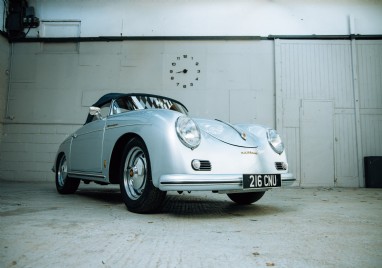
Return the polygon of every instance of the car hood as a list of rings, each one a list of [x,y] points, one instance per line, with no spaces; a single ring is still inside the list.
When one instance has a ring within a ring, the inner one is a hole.
[[[207,133],[217,139],[225,143],[236,146],[248,148],[257,148],[259,143],[254,135],[237,126],[236,126],[224,121],[215,119],[216,120],[204,119],[193,119],[198,125],[201,130]]]

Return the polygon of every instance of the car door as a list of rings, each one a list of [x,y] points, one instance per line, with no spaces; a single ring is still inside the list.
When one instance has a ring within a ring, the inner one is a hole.
[[[103,142],[106,120],[110,110],[110,103],[109,103],[101,107],[101,114],[102,118],[96,118],[95,116],[93,121],[86,124],[81,128],[73,134],[72,138],[70,163],[72,172],[91,173],[102,173],[102,158]]]

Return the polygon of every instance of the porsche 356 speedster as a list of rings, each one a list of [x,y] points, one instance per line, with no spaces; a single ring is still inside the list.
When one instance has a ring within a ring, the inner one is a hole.
[[[260,199],[267,190],[290,184],[295,180],[292,174],[288,172],[288,165],[282,140],[274,129],[252,124],[244,124],[234,125],[224,121],[194,118],[189,118],[187,108],[180,102],[170,98],[148,94],[131,94],[111,93],[103,96],[90,108],[85,124],[67,138],[59,147],[53,167],[57,191],[62,194],[71,194],[77,190],[81,181],[103,184],[119,184],[123,200],[128,210],[138,213],[148,213],[160,210],[167,191],[208,191],[227,194],[230,199],[239,204],[250,204]]]

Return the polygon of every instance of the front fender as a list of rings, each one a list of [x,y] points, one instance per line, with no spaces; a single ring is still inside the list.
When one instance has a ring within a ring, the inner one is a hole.
[[[68,168],[70,171],[70,147],[72,139],[72,135],[65,140],[65,141],[61,143],[57,151],[52,168],[52,170],[55,174],[56,171],[57,165],[57,163],[62,154],[65,154],[66,158],[67,158]]]

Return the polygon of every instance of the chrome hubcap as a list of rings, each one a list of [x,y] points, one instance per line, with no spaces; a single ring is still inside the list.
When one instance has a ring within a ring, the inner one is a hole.
[[[144,190],[146,184],[147,172],[147,164],[145,155],[143,151],[139,147],[135,147],[131,149],[126,158],[124,166],[124,184],[126,192],[130,199],[137,200],[142,194]]]
[[[63,156],[60,161],[58,168],[57,179],[58,179],[58,183],[61,187],[64,186],[65,182],[67,178],[67,162],[65,156]]]

